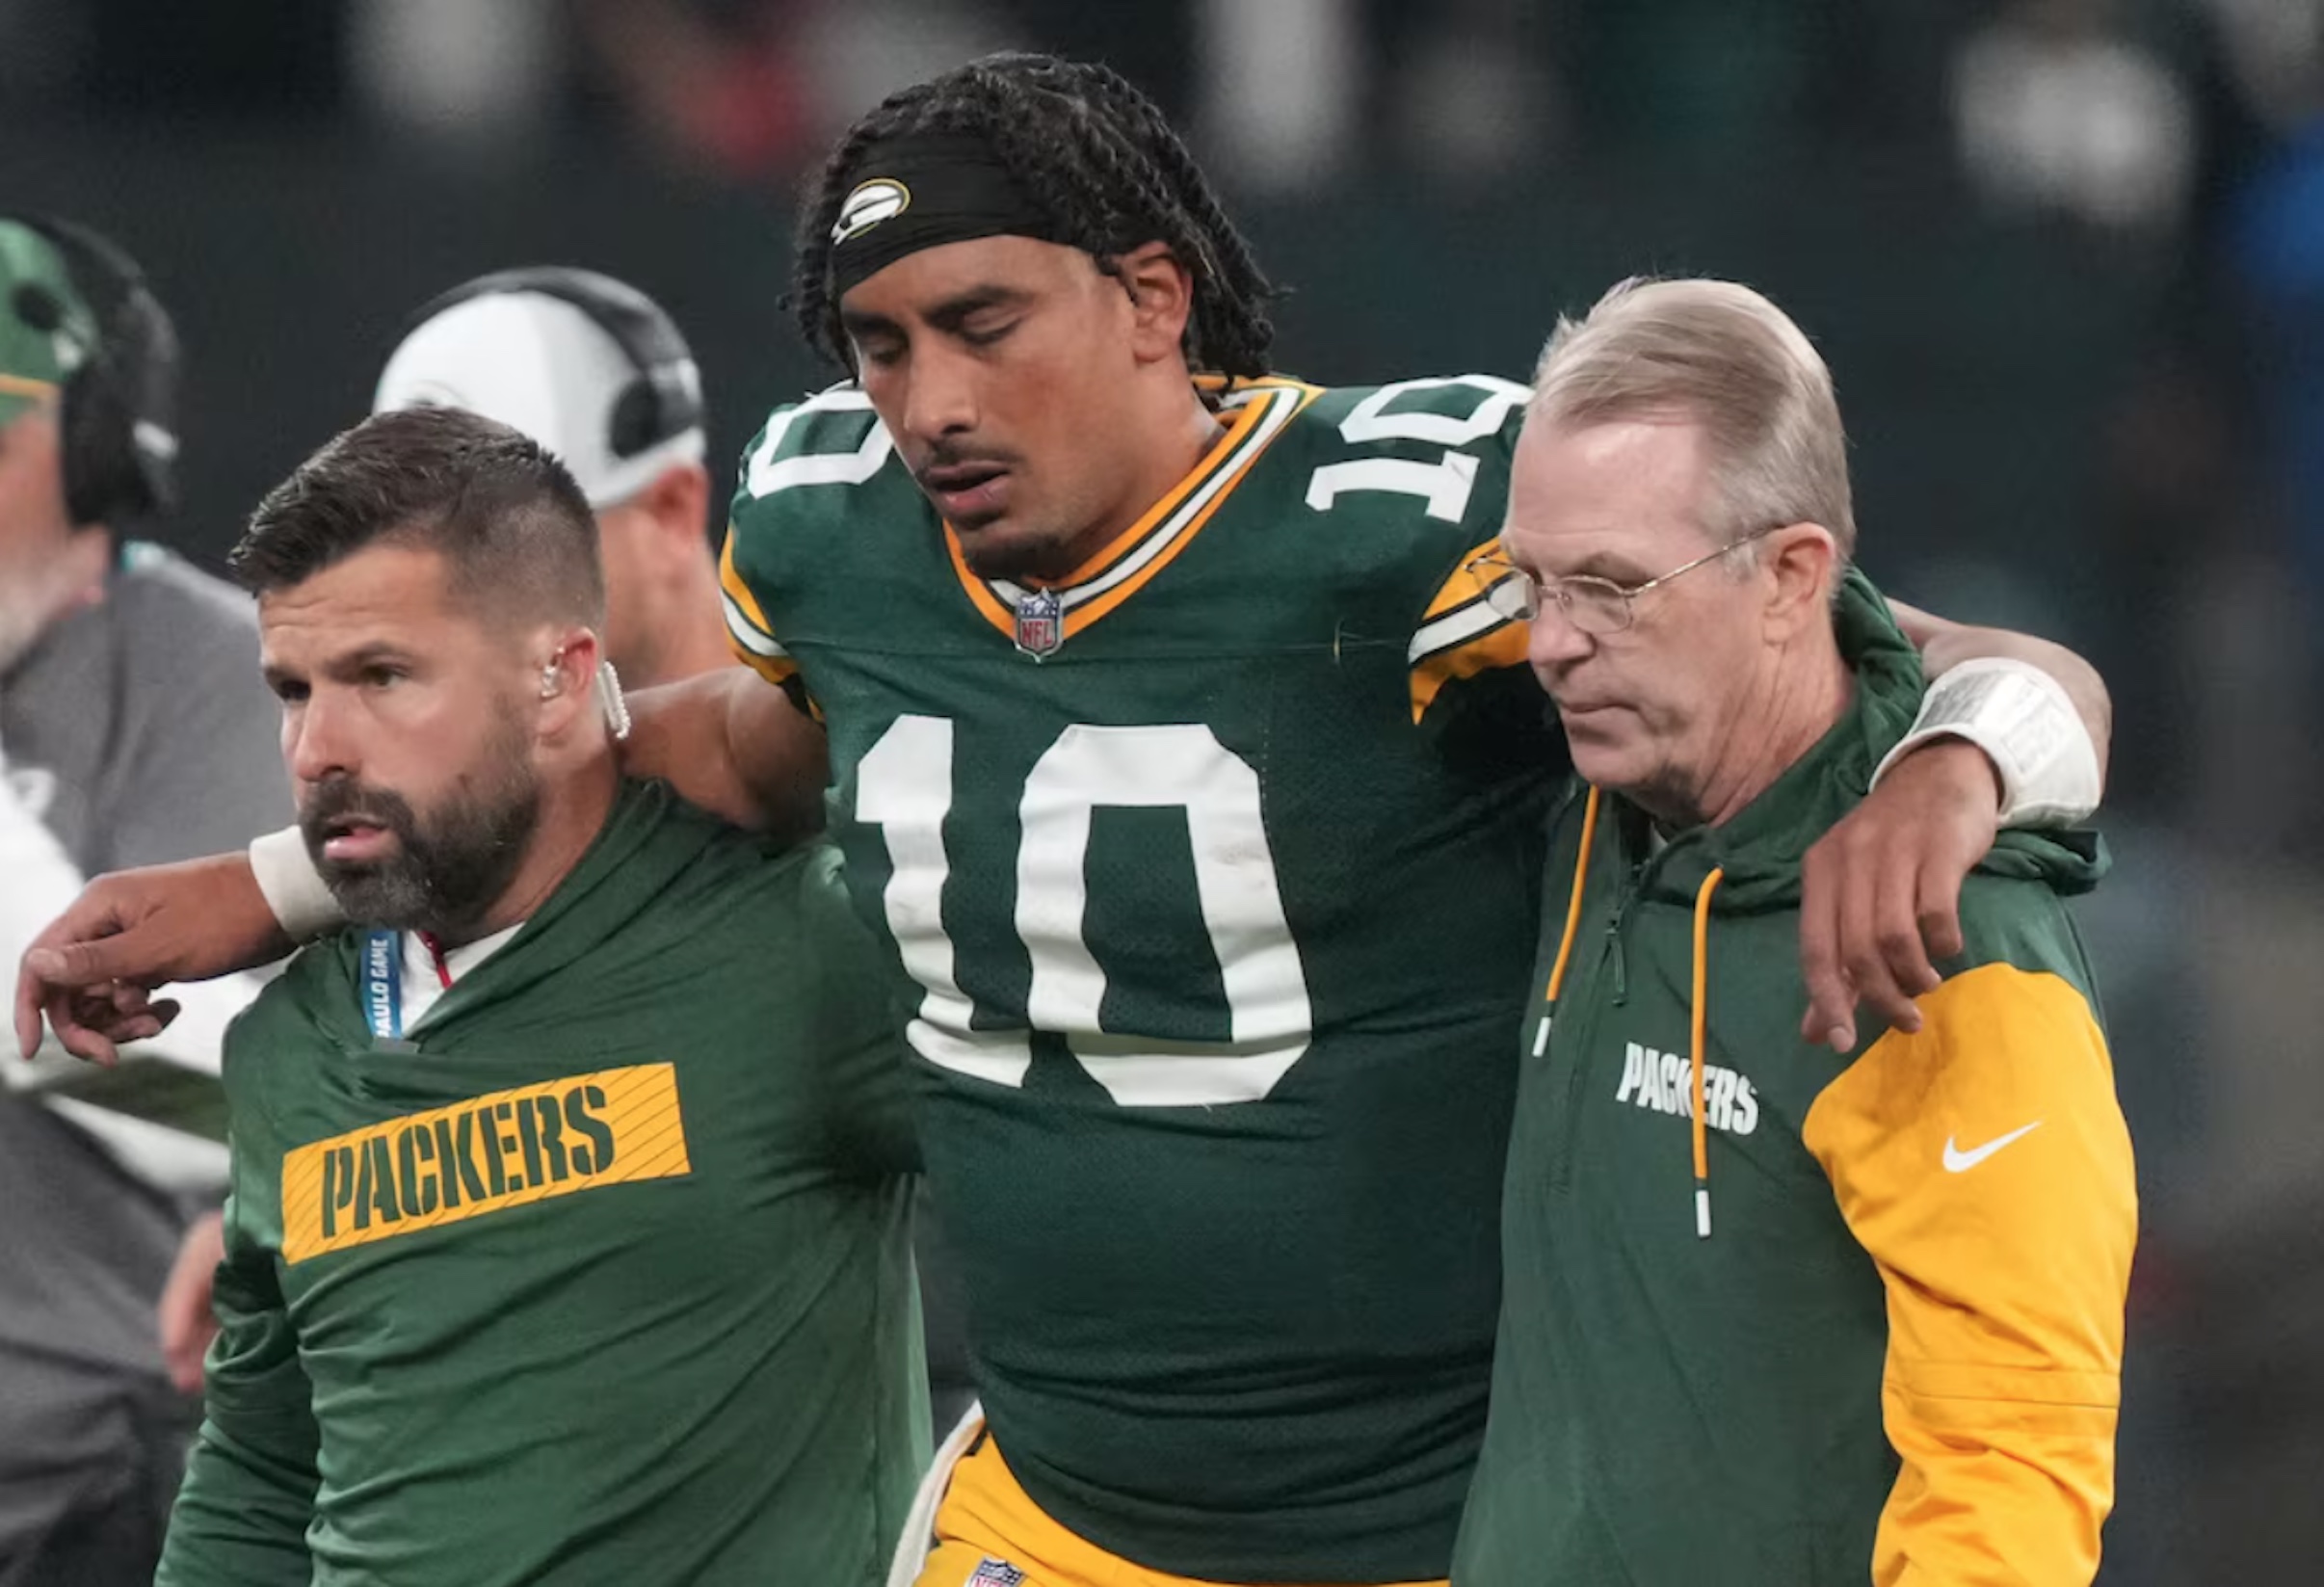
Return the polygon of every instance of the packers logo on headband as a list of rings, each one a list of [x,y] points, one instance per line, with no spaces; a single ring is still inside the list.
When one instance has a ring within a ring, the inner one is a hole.
[[[843,243],[904,212],[911,202],[911,191],[901,182],[887,178],[874,178],[858,184],[844,201],[832,233],[833,245]]]

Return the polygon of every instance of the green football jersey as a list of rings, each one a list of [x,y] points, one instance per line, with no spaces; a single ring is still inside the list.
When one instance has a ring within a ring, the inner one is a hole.
[[[974,576],[858,389],[841,386],[777,413],[749,451],[722,573],[736,649],[769,678],[804,692],[830,730],[834,823],[854,894],[917,988],[910,1037],[926,1077],[920,1126],[927,1172],[964,1271],[979,1380],[996,1442],[1035,1500],[1096,1544],[1154,1569],[1217,1580],[1398,1581],[1443,1575],[1483,1427],[1497,1293],[1499,1177],[1516,1078],[1509,1052],[1529,968],[1544,802],[1565,756],[1523,659],[1523,629],[1492,613],[1466,563],[1496,541],[1523,386],[1464,376],[1341,391],[1268,380],[1222,393],[1223,439],[1147,517],[1069,584],[1038,591]]]

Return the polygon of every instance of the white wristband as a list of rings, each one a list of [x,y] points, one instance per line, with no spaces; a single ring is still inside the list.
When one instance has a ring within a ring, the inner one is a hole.
[[[262,835],[249,844],[248,855],[256,884],[280,926],[295,941],[308,941],[345,923],[345,916],[314,864],[301,831],[295,826]]]
[[[2026,661],[1986,656],[1960,663],[1931,682],[1915,726],[1879,764],[1873,785],[1905,754],[1932,738],[1954,735],[1977,746],[1992,759],[2002,784],[2001,826],[2018,828],[2072,825],[2087,818],[2098,807],[2101,790],[2096,749],[2087,727],[2062,686],[2049,674]]]

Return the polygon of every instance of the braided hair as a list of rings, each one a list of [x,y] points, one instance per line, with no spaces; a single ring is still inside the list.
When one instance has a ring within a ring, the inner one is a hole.
[[[844,365],[851,362],[831,282],[832,233],[866,148],[902,133],[963,132],[983,140],[1031,201],[1051,219],[1057,240],[1090,253],[1101,272],[1119,277],[1118,256],[1151,241],[1164,242],[1193,278],[1193,303],[1185,336],[1188,360],[1195,369],[1241,378],[1267,374],[1273,331],[1266,305],[1277,295],[1186,147],[1151,100],[1107,66],[1030,53],[1001,53],[983,58],[895,93],[858,120],[833,150],[800,216],[790,304],[809,344]]]

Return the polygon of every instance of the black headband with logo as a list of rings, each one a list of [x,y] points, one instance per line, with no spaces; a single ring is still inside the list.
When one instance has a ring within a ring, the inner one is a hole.
[[[856,164],[862,176],[844,200],[831,235],[831,294],[836,300],[889,264],[928,248],[991,236],[1014,235],[1057,242],[1054,221],[1026,196],[985,140],[965,133],[907,133],[872,145]]]

